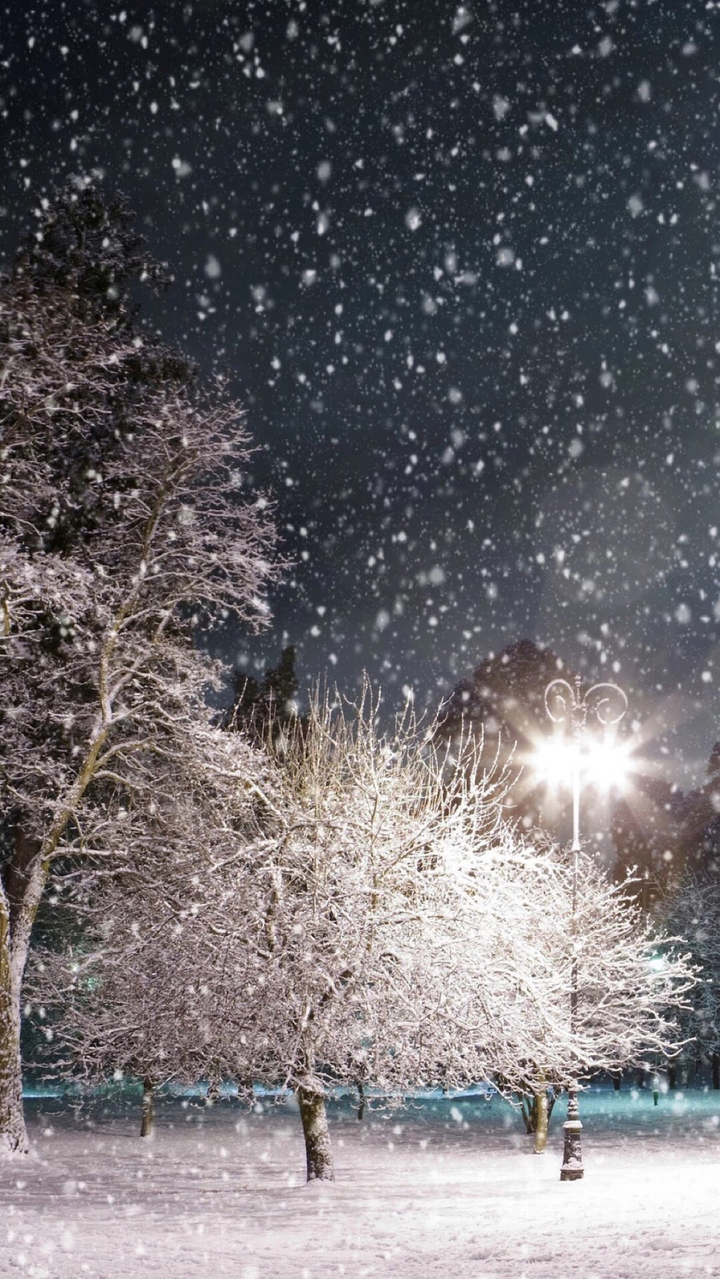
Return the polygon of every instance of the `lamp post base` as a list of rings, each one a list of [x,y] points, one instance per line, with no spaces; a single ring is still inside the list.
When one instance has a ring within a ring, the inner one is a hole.
[[[584,1172],[582,1160],[581,1139],[582,1124],[579,1115],[578,1092],[577,1084],[573,1082],[568,1091],[568,1102],[567,1119],[564,1125],[564,1144],[563,1163],[561,1167],[560,1176],[560,1181],[572,1181],[582,1179]]]

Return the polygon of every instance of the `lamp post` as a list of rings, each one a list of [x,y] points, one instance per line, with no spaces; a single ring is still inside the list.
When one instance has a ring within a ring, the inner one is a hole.
[[[555,679],[546,686],[544,698],[547,714],[554,723],[566,725],[572,732],[572,754],[571,759],[573,814],[573,837],[572,842],[573,864],[571,928],[572,948],[570,1014],[571,1036],[575,1034],[577,1020],[578,988],[577,941],[576,935],[577,907],[578,856],[580,849],[581,746],[590,711],[604,727],[616,726],[625,714],[628,704],[627,696],[621,688],[613,683],[598,683],[582,694],[580,677],[576,676],[574,686],[564,679]],[[567,1119],[564,1125],[564,1150],[560,1176],[561,1181],[579,1180],[584,1176],[581,1145],[582,1124],[580,1120],[578,1097],[579,1085],[575,1079],[569,1082]]]

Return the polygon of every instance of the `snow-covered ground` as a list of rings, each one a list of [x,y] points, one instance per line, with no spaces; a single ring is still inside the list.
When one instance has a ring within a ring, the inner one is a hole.
[[[385,1116],[371,1113],[359,1124],[348,1104],[337,1104],[330,1113],[338,1179],[332,1184],[305,1186],[303,1145],[298,1115],[286,1107],[249,1114],[228,1100],[211,1109],[174,1100],[160,1106],[156,1136],[150,1141],[139,1140],[137,1112],[73,1112],[49,1100],[27,1103],[34,1155],[0,1163],[0,1275],[49,1279],[134,1279],[143,1275],[175,1279],[230,1275],[235,1279],[327,1279],[331,1276],[392,1276],[415,1279],[674,1279],[687,1275],[720,1275],[720,1094],[693,1092],[662,1097],[656,1108],[648,1092],[596,1090],[583,1098],[585,1180],[559,1183],[563,1113],[553,1115],[549,1152],[533,1157],[519,1118],[499,1099],[431,1103]]]

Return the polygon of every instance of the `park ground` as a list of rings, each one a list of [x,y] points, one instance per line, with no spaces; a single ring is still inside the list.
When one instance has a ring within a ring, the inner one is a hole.
[[[660,1279],[720,1274],[720,1093],[695,1089],[662,1095],[656,1107],[649,1090],[624,1088],[620,1094],[598,1087],[582,1097],[585,1179],[572,1183],[559,1182],[564,1098],[553,1114],[548,1152],[534,1157],[519,1115],[498,1098],[430,1099],[394,1113],[370,1112],[359,1123],[349,1100],[332,1105],[330,1117],[336,1164],[336,1182],[305,1185],[303,1143],[298,1115],[291,1106],[258,1105],[252,1113],[228,1099],[209,1109],[196,1098],[161,1102],[154,1138],[140,1140],[138,1109],[99,1102],[78,1110],[56,1099],[36,1098],[27,1102],[32,1155],[0,1162],[0,1275],[42,1279],[194,1279],[226,1275],[238,1279],[370,1279]]]

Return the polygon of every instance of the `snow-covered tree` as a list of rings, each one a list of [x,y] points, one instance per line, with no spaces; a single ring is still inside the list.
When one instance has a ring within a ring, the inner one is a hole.
[[[522,892],[508,909],[520,966],[525,953],[529,970],[539,979],[537,996],[551,999],[553,1006],[540,1008],[539,1002],[522,991],[517,994],[525,1006],[525,1027],[534,1042],[534,1052],[526,1059],[527,1077],[521,1091],[532,1114],[536,1152],[543,1149],[547,1138],[548,1092],[566,1088],[574,1079],[585,1080],[602,1071],[616,1071],[651,1058],[671,1058],[679,1052],[685,1037],[682,1015],[689,1003],[697,975],[687,944],[652,927],[637,905],[632,882],[613,883],[589,852],[574,853],[548,847],[543,851],[539,875],[530,876],[535,866],[517,867],[515,887],[524,886],[530,900],[522,906]]]
[[[369,689],[351,711],[316,697],[306,720],[274,747],[282,756],[278,777],[279,791],[257,882],[256,920],[263,922],[256,944],[268,1012],[261,1038],[267,1046],[266,1077],[295,1089],[306,1141],[308,1178],[333,1175],[324,1097],[331,1086],[371,1084],[398,1099],[416,1086],[458,1086],[490,1075],[500,1057],[512,1077],[513,1064],[503,1056],[504,1034],[494,1001],[485,996],[499,974],[487,947],[477,902],[467,890],[464,858],[511,838],[500,812],[507,778],[490,774],[469,777],[446,755],[438,755],[409,713],[386,737],[377,728],[377,708]]]
[[[696,875],[688,871],[681,881],[658,903],[657,912],[668,930],[679,933],[685,938],[694,962],[700,967],[699,979],[681,1016],[681,1023],[685,1036],[689,1041],[688,1050],[700,1063],[711,1068],[713,1088],[720,1088],[720,885],[715,874]]]
[[[38,211],[37,229],[0,285],[0,605],[3,859],[0,886],[0,1145],[9,1150],[26,1149],[19,1054],[20,990],[33,923],[55,857],[101,838],[119,811],[101,808],[109,791],[125,789],[131,761],[134,772],[205,718],[204,689],[214,670],[193,644],[196,625],[232,614],[248,624],[263,621],[272,537],[263,502],[248,495],[242,481],[250,447],[240,411],[220,394],[210,398],[196,385],[189,362],[135,326],[126,291],[131,280],[160,274],[143,254],[122,200],[106,201],[96,187],[80,183]]]
[[[247,995],[249,952],[233,930],[244,917],[240,908],[224,913],[218,910],[220,885],[231,875],[232,891],[244,902],[249,900],[254,861],[246,852],[259,832],[264,806],[259,780],[267,790],[267,761],[241,737],[202,728],[182,738],[182,751],[152,760],[152,800],[136,805],[133,798],[149,779],[126,778],[119,802],[125,806],[112,816],[101,851],[87,850],[80,868],[60,864],[50,882],[61,905],[65,926],[60,939],[32,948],[24,988],[26,1010],[48,1041],[34,1064],[55,1079],[92,1085],[109,1078],[136,1077],[144,1081],[143,1135],[150,1134],[154,1088],[172,1082],[217,1081],[233,1073],[244,1096],[251,1092],[252,1077],[238,1070],[241,1043],[251,1029],[254,1001]]]

